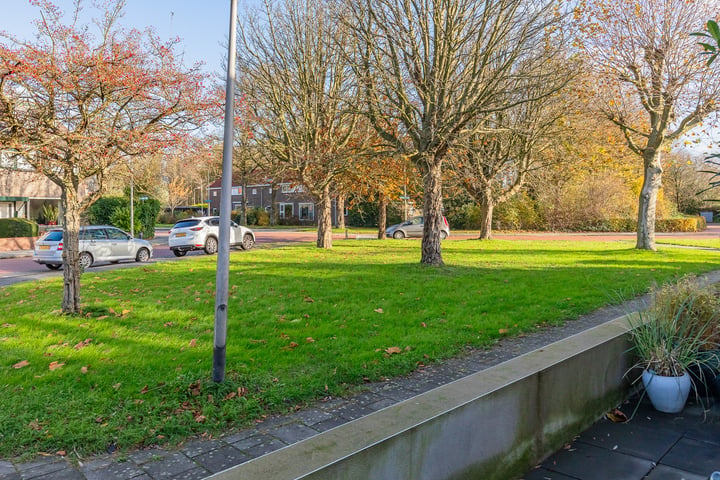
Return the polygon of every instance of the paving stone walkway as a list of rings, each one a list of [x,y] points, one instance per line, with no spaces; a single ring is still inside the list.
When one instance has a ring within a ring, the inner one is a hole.
[[[488,350],[470,350],[457,358],[422,368],[410,375],[382,382],[367,384],[362,392],[348,398],[327,398],[307,408],[290,414],[270,417],[250,429],[229,432],[220,438],[208,439],[190,439],[178,448],[154,448],[128,452],[121,452],[95,457],[70,460],[62,457],[41,457],[25,463],[16,463],[0,460],[0,480],[191,480],[202,479],[218,472],[294,443],[430,390],[610,320],[641,307],[647,299],[641,298],[622,305],[604,308],[559,327],[539,327],[537,332],[519,338],[505,339]],[[720,281],[720,270],[707,276],[711,282]],[[638,480],[643,477],[611,477],[603,480],[626,478]],[[564,476],[546,478],[581,478]]]
[[[637,407],[637,411],[628,423],[614,423],[606,419],[601,419],[563,448],[524,476],[524,480],[705,480],[715,471],[720,471],[720,404],[708,398],[701,399],[702,405],[691,397],[685,409],[678,414],[666,414],[655,411],[646,398],[630,400],[620,409],[629,416]]]

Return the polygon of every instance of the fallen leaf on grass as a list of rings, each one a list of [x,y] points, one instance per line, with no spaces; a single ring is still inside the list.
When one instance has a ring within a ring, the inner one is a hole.
[[[313,303],[314,301],[311,297],[307,296],[305,296],[304,299],[304,301],[309,303]]]
[[[88,366],[85,366],[81,367],[81,373],[83,374],[87,374],[88,372],[89,367]]]
[[[62,368],[65,364],[64,363],[60,363],[56,361],[49,363],[49,370],[52,371]]]
[[[307,343],[312,343],[316,341],[311,337],[307,337],[306,340]]]
[[[140,393],[143,394],[144,394],[148,393],[149,389],[148,385],[146,385],[141,389]]]
[[[62,450],[56,452],[56,455],[64,457],[65,455],[66,457],[66,451]]]
[[[374,311],[381,314],[384,313],[383,309],[381,308],[376,308],[378,309],[374,309]]]
[[[2,328],[11,328],[16,326],[15,324],[5,323],[3,325],[2,323]]]
[[[198,423],[203,423],[206,419],[207,418],[203,415],[199,415],[195,417],[195,421]]]
[[[196,339],[192,339],[189,343],[189,347],[192,348],[194,348],[196,345],[197,340]]]
[[[93,339],[89,338],[85,340],[80,342],[74,346],[74,349],[79,350],[89,345],[92,341],[92,340]]]
[[[504,329],[499,329],[498,332],[499,334],[504,335],[508,333],[509,331],[508,329],[502,328]]]
[[[390,347],[385,350],[385,352],[389,355],[402,353],[402,349],[399,347],[395,347],[397,346],[393,347]]]
[[[42,424],[37,420],[39,419],[35,419],[28,424],[28,427],[33,430],[38,431],[42,430]]]
[[[19,362],[14,365],[13,364],[13,368],[18,369],[25,367],[29,365],[29,362],[26,360],[22,360],[24,361]]]

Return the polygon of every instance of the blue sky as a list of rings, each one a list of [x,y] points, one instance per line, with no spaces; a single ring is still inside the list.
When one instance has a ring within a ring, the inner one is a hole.
[[[186,63],[190,64],[201,61],[206,64],[204,69],[209,72],[222,72],[222,66],[227,58],[226,45],[229,29],[230,0],[126,0],[125,15],[122,21],[123,25],[140,28],[153,26],[160,38],[165,40],[175,37],[180,37],[182,41],[177,50],[185,52]],[[38,18],[39,9],[26,0],[0,0],[0,29],[24,39],[31,40],[35,29],[32,20]],[[55,5],[59,6],[64,12],[72,12],[73,0],[54,0]],[[238,10],[241,15],[248,5],[257,5],[259,0],[238,0]],[[97,12],[92,6],[92,0],[83,0],[84,12]]]

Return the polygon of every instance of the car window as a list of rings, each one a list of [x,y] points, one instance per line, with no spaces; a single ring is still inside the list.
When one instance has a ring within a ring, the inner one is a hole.
[[[99,229],[95,228],[93,229],[88,229],[84,230],[81,234],[81,238],[85,240],[103,240],[108,239],[104,229]]]
[[[51,231],[47,233],[45,237],[44,236],[43,241],[62,241],[63,235],[62,231],[58,230],[54,230],[56,231]]]
[[[418,225],[423,223],[423,217],[417,217],[412,219],[412,225]]]
[[[212,219],[208,219],[207,222],[210,226],[219,226],[219,218],[210,218]]]
[[[196,219],[191,219],[193,220],[187,219],[189,220],[183,220],[176,223],[175,224],[173,228],[188,228],[197,226],[200,222],[200,221]]]
[[[113,240],[128,240],[129,236],[124,232],[118,229],[112,228],[107,228],[106,231],[108,238],[109,238]]]

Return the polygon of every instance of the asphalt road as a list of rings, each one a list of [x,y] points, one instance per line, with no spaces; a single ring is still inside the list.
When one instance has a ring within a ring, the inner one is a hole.
[[[20,282],[62,275],[62,271],[51,271],[44,266],[32,261],[30,251],[17,252],[17,256],[9,258],[0,258],[0,287]],[[314,241],[317,237],[316,232],[299,232],[284,230],[261,230],[255,231],[257,247],[269,244],[288,244]],[[176,258],[167,245],[167,239],[168,231],[156,231],[157,236],[153,241],[153,258],[151,262],[175,260],[181,261],[186,258],[198,255],[205,255],[204,251],[196,251],[190,252],[184,257]],[[100,271],[112,269],[133,267],[141,264],[134,262],[122,262],[118,264],[99,264],[91,267],[91,271]]]

